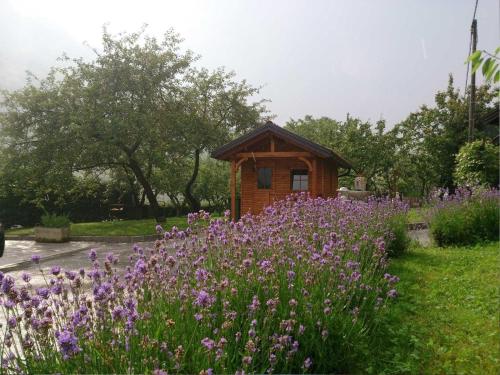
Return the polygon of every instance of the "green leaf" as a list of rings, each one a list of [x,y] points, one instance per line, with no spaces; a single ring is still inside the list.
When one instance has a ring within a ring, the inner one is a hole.
[[[500,71],[496,71],[494,78],[494,83],[498,83],[500,80]]]
[[[479,68],[480,67],[483,60],[482,58],[476,61],[473,61],[472,66],[472,72],[470,73],[474,74]]]
[[[492,63],[493,62],[491,58],[488,58],[482,65],[482,72],[483,76],[486,76],[488,72],[491,67]]]
[[[481,57],[482,51],[478,50],[476,51],[468,57],[467,61],[473,62],[477,60]]]
[[[488,70],[486,75],[485,76],[485,77],[487,81],[491,81],[491,79],[495,73],[496,71],[497,73],[499,64],[493,62],[491,65],[490,69]]]

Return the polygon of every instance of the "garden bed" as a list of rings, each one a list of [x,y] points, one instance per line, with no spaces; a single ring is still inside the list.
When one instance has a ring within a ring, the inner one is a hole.
[[[51,267],[47,288],[32,288],[27,277],[17,281],[6,275],[2,280],[1,297],[7,309],[8,335],[15,336],[4,351],[8,356],[4,363],[14,374],[18,365],[26,373],[62,372],[117,373],[148,373],[158,370],[185,373],[232,373],[236,371],[289,373],[310,372],[314,373],[357,372],[362,364],[378,319],[383,316],[387,302],[397,296],[396,285],[399,277],[387,274],[388,254],[401,254],[406,244],[405,223],[395,218],[405,218],[405,207],[391,201],[347,202],[340,200],[307,199],[302,196],[275,203],[258,216],[246,216],[237,224],[224,219],[212,220],[208,228],[197,235],[174,229],[163,233],[164,243],[157,241],[152,252],[135,246],[130,266],[124,276],[113,271],[116,258],[112,255],[98,258],[95,252],[89,253],[91,268],[78,273]],[[188,215],[188,221],[195,226],[206,224],[207,214]],[[29,335],[20,337],[18,327]],[[90,283],[91,289],[81,287]]]

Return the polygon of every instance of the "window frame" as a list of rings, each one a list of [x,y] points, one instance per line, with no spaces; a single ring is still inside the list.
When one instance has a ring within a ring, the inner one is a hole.
[[[310,180],[309,171],[306,169],[291,169],[290,172],[290,190],[294,192],[305,192],[309,191],[309,185],[310,187],[309,180]],[[296,176],[300,176],[298,181],[300,189],[294,189],[294,177]],[[302,184],[304,183],[308,184],[307,185],[306,189],[302,189]],[[306,180],[301,178],[306,177]]]
[[[260,190],[271,190],[273,185],[272,182],[273,172],[272,167],[260,167],[258,168],[257,169],[257,189]],[[265,176],[266,178],[268,177],[268,181],[264,182],[269,182],[261,185],[260,172],[262,170],[269,170],[269,176]]]

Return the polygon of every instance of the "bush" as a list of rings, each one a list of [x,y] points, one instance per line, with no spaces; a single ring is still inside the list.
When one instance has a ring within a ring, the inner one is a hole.
[[[387,246],[387,251],[389,256],[399,256],[403,254],[407,249],[410,242],[410,238],[408,234],[408,221],[406,213],[395,215],[387,220],[388,233],[386,234],[385,239]]]
[[[387,273],[386,223],[404,210],[390,201],[348,202],[336,199],[308,199],[301,195],[276,203],[257,216],[246,215],[236,223],[224,218],[212,220],[207,228],[197,223],[201,220],[209,220],[209,215],[203,212],[188,215],[189,228],[185,231],[156,229],[164,236],[149,251],[135,246],[126,272],[116,271],[117,258],[110,254],[99,260],[95,251],[90,251],[91,269],[78,273],[53,267],[46,287],[35,289],[25,274],[21,282],[3,274],[0,295],[7,312],[4,342],[4,371],[16,373],[164,373],[231,373],[244,371],[248,373],[332,373],[359,372],[379,315],[383,313],[386,302],[397,295],[394,286],[398,278]]]
[[[479,190],[471,191],[463,189],[457,191],[456,195],[445,196],[443,200],[438,202],[429,212],[430,216],[430,230],[433,237],[438,246],[463,245],[471,245],[485,241],[499,241],[499,226],[500,222],[499,207],[499,190]]]
[[[462,147],[456,157],[456,168],[454,174],[454,179],[456,184],[462,186],[466,185],[471,186],[477,186],[481,185],[492,186],[498,186],[499,180],[499,148],[488,141],[480,140],[468,143]]]
[[[43,227],[54,228],[63,228],[68,227],[70,226],[70,222],[69,217],[65,215],[47,214],[41,216],[41,223]]]

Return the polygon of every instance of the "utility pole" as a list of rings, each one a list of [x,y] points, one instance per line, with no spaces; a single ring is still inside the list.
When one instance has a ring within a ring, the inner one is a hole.
[[[476,88],[475,83],[476,75],[474,71],[471,75],[471,80],[469,96],[469,115],[468,138],[468,142],[471,142],[473,138],[473,134],[475,123],[475,110],[476,92]],[[474,18],[472,22],[471,29],[472,46],[472,50],[471,55],[476,51],[477,45],[477,20]]]

